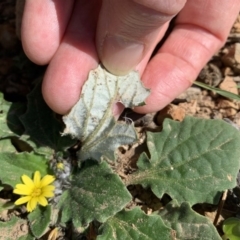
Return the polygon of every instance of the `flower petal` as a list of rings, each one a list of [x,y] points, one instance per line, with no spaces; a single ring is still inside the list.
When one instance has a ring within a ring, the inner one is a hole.
[[[28,212],[32,212],[33,209],[31,208],[30,203],[29,201],[27,204],[27,210]]]
[[[41,175],[39,171],[35,171],[33,181],[36,188],[37,186],[37,189],[40,185]]]
[[[52,183],[55,179],[55,177],[51,175],[47,175],[43,177],[40,183],[40,186],[41,188],[46,186]]]
[[[47,206],[48,204],[48,202],[45,197],[41,196],[39,196],[38,199],[38,203],[43,206]]]
[[[51,191],[46,191],[41,193],[43,194],[41,196],[48,198],[55,196],[53,195],[55,194]]]
[[[24,196],[26,197],[22,197],[15,201],[14,204],[16,205],[20,205],[30,201],[31,200],[31,196]]]
[[[27,194],[23,192],[23,191],[18,189],[14,189],[13,192],[14,194],[23,195],[29,195],[27,192]]]
[[[55,190],[55,186],[51,185],[47,185],[49,186],[42,187],[41,191],[42,189],[42,192],[50,191],[54,191]]]
[[[31,198],[31,200],[29,202],[31,210],[34,210],[36,208],[38,200],[38,198],[35,197]]]
[[[27,186],[23,184],[17,184],[15,187],[14,191],[12,191],[16,194],[23,195],[30,195],[32,192],[32,188],[30,188]]]
[[[24,182],[24,184],[30,188],[34,188],[34,184],[31,178],[30,178],[26,175],[24,175],[21,177],[23,182]]]

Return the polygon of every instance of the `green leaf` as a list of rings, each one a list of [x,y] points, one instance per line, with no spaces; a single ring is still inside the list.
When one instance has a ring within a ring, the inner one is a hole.
[[[111,74],[99,66],[96,70],[90,71],[89,76],[83,87],[80,99],[68,115],[63,117],[63,120],[66,125],[66,129],[64,130],[64,134],[68,134],[82,141],[82,148],[79,154],[80,160],[85,160],[91,158],[99,161],[103,155],[109,159],[114,161],[114,152],[120,145],[133,143],[136,139],[136,135],[133,124],[129,124],[116,122],[112,112],[115,104],[120,101],[125,107],[133,108],[135,106],[143,105],[145,98],[149,95],[149,91],[144,88],[137,72],[132,72],[125,76],[116,76]]]
[[[186,201],[179,206],[177,202],[174,200],[165,206],[164,210],[160,211],[160,214],[165,224],[169,227],[176,231],[175,239],[182,240],[190,240],[194,239],[198,240],[207,240],[211,239],[216,240],[222,240],[218,233],[215,227],[209,219],[193,211],[190,206]]]
[[[4,100],[3,94],[0,91],[0,139],[3,138],[11,136],[14,136],[14,134],[9,128],[7,122],[7,116],[9,109],[11,105],[11,103]]]
[[[19,238],[17,239],[20,240],[35,240],[35,239],[29,232],[29,234],[22,236]]]
[[[10,138],[4,138],[6,139],[1,139],[0,142],[0,153],[3,152],[7,152],[12,153],[16,152],[16,150],[14,146],[13,146]]]
[[[12,186],[15,186],[16,184],[21,182],[21,177],[24,173],[30,177],[31,177],[33,173],[37,170],[43,175],[49,174],[48,173],[48,168],[47,159],[42,156],[37,155],[33,153],[13,153],[1,152],[0,154],[0,158],[1,172],[0,179],[4,184],[8,184]]]
[[[51,213],[52,213],[50,204],[49,206],[43,207],[39,206],[32,212],[28,215],[29,225],[30,223],[30,228],[33,234],[36,238],[39,238],[45,234],[49,228],[49,224],[51,223]]]
[[[25,130],[23,125],[20,119],[20,118],[26,111],[27,107],[27,103],[23,102],[25,103],[19,102],[21,103],[12,103],[7,115],[7,120],[8,126],[11,130],[14,133],[18,136],[21,136],[24,132]]]
[[[240,238],[240,219],[238,218],[231,217],[231,218],[226,219],[223,224],[223,232],[225,233],[225,237],[229,239],[230,240],[239,240]]]
[[[172,240],[174,232],[164,224],[162,220],[159,216],[155,215],[149,216],[142,212],[139,208],[135,208],[130,211],[126,211],[124,210],[118,213],[114,216],[109,219],[101,226],[100,231],[101,235],[97,237],[97,240],[134,240],[138,239],[145,240]]]
[[[14,209],[15,206],[13,202],[5,199],[0,198],[0,214],[4,211],[10,209]],[[1,187],[0,190],[2,190]]]
[[[147,133],[147,144],[151,157],[149,158],[146,153],[143,153],[138,160],[138,170],[134,173],[128,176],[126,184],[142,184],[145,188],[150,187],[155,194],[160,198],[166,193],[179,202],[187,201],[192,205],[196,203],[206,202],[217,204],[220,191],[234,187],[239,168],[240,150],[240,133],[234,128],[223,121],[219,120],[207,120],[188,117],[182,122],[176,122],[169,119],[164,120],[163,129],[161,133]]]
[[[56,114],[48,107],[44,100],[42,96],[41,89],[41,82],[36,85],[35,89],[28,95],[28,108],[26,113],[20,118],[26,130],[25,134],[20,139],[27,141],[34,149],[37,153],[48,155],[46,156],[52,155],[54,151],[62,151],[73,144],[76,141],[74,141],[68,137],[61,137],[60,133],[63,131],[63,124],[56,118]]]
[[[16,217],[12,217],[11,220],[6,222],[1,222],[0,220],[0,239],[8,240],[19,239],[24,240],[28,240],[35,239],[29,235],[28,230],[29,232],[27,221]]]
[[[89,224],[91,221],[96,220],[100,222],[105,222],[108,218],[112,216],[117,212],[124,208],[125,205],[131,200],[131,196],[123,184],[120,178],[116,174],[112,172],[107,163],[103,162],[100,164],[91,161],[87,161],[77,174],[73,177],[71,188],[64,192],[58,204],[58,208],[62,211],[61,216],[61,221],[66,222],[72,219],[74,226],[79,227]]]
[[[98,136],[97,135],[95,140],[94,138],[95,136],[91,136],[91,138],[88,142],[83,142],[83,146],[79,152],[78,151],[78,156],[80,160],[93,159],[98,160],[98,161],[102,159],[101,156],[105,156],[104,157],[109,159],[110,160],[114,160],[115,158],[115,154],[114,156],[115,151],[119,146],[127,144],[131,144],[137,140],[137,136],[133,125],[132,124],[128,124],[116,122],[113,118],[108,128],[105,129],[106,133],[107,134],[101,133],[103,134]]]

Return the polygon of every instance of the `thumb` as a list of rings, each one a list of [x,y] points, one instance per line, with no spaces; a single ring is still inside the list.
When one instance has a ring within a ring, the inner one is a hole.
[[[126,74],[131,70],[135,68],[136,66],[146,55],[150,56],[158,41],[160,41],[165,32],[166,27],[162,28],[184,7],[186,0],[109,0],[103,0],[98,22],[97,30],[96,45],[100,59],[104,66],[111,72],[118,75],[122,75]]]

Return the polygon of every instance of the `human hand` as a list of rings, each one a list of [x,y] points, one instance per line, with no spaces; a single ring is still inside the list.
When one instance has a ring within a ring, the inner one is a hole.
[[[139,112],[144,113],[160,110],[191,85],[204,65],[224,43],[232,25],[240,10],[240,0],[234,0],[135,0],[67,0],[33,0],[26,0],[22,24],[22,41],[25,52],[32,61],[38,64],[49,64],[44,78],[42,90],[45,101],[57,113],[66,114],[79,99],[81,88],[88,75],[89,71],[96,68],[100,60],[110,72],[122,75],[133,69],[138,70],[145,87],[151,88],[151,94],[146,101],[147,105],[134,109]],[[164,44],[150,61],[149,60],[154,49],[167,30],[169,22],[178,13],[174,28]]]

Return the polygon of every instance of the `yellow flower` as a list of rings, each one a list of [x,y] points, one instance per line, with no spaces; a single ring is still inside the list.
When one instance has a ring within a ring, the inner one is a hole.
[[[34,174],[33,180],[26,175],[24,175],[21,177],[24,184],[17,184],[12,192],[19,195],[23,196],[17,200],[14,204],[16,205],[20,205],[26,203],[27,203],[27,210],[28,212],[32,212],[36,207],[38,203],[43,206],[49,205],[48,204],[48,202],[46,198],[49,198],[54,196],[53,192],[55,188],[53,185],[49,185],[56,179],[52,175],[48,175],[44,176],[41,180],[41,175],[39,171],[36,171]]]

